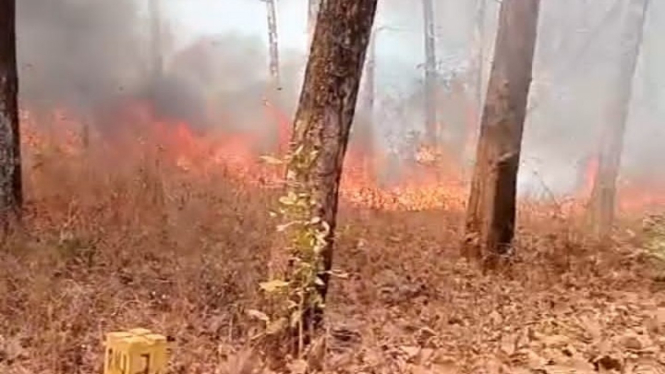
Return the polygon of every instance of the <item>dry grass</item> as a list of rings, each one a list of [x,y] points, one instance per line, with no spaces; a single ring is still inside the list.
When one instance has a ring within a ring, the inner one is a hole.
[[[248,373],[261,370],[247,338],[253,325],[244,310],[261,306],[256,284],[265,278],[266,256],[276,224],[267,217],[272,194],[230,182],[227,174],[197,176],[156,161],[155,155],[108,158],[91,156],[83,163],[78,157],[46,152],[39,161],[33,154],[29,159],[29,215],[24,232],[4,240],[0,254],[0,373],[101,373],[101,339],[106,331],[142,326],[175,337],[171,373]],[[570,220],[524,212],[514,261],[502,274],[483,274],[457,256],[461,213],[448,211],[388,212],[342,208],[334,265],[348,274],[348,278],[334,281],[328,313],[330,330],[326,360],[327,371],[341,373],[466,373],[591,372],[616,366],[627,373],[648,367],[662,371],[665,364],[665,298],[642,251],[639,238],[619,235],[615,246],[599,248],[587,242],[582,231]]]

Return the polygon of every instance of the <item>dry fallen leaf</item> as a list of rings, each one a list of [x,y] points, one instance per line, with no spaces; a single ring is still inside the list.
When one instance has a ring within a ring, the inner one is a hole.
[[[623,366],[623,360],[620,356],[616,355],[607,355],[607,354],[596,358],[592,361],[597,371],[598,370],[622,370]]]
[[[290,373],[291,374],[304,374],[306,373],[308,369],[308,365],[306,361],[304,360],[293,360],[287,364],[287,367]]]
[[[421,350],[421,348],[416,346],[402,346],[398,349],[407,355],[406,356],[407,361],[410,361],[415,359],[419,354]]]
[[[540,339],[545,346],[550,347],[554,347],[561,348],[569,344],[570,342],[570,338],[566,336],[562,335],[550,335],[548,336],[544,336],[540,337]]]

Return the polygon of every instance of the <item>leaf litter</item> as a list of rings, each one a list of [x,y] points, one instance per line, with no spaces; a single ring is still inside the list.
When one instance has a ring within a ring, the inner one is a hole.
[[[151,241],[151,236],[110,232],[97,246],[92,259],[83,262],[48,249],[49,233],[45,231],[40,242],[21,243],[22,251],[0,251],[0,267],[14,271],[0,273],[0,305],[0,370],[2,374],[96,372],[102,359],[101,340],[104,331],[142,326],[174,337],[169,373],[185,374],[266,373],[460,373],[621,373],[638,374],[665,373],[665,300],[662,264],[653,262],[632,233],[629,240],[619,236],[611,247],[600,248],[584,240],[584,235],[571,235],[571,225],[534,224],[520,230],[514,259],[501,273],[485,274],[458,256],[460,215],[448,212],[392,212],[360,211],[343,208],[335,257],[335,271],[346,275],[334,279],[327,306],[328,334],[304,360],[287,359],[283,368],[267,368],[250,338],[256,325],[268,323],[259,294],[274,227],[264,210],[265,201],[244,202],[235,195],[229,199],[219,198],[220,218],[195,228],[201,234],[169,242]],[[242,221],[228,220],[230,209],[247,212]],[[241,238],[237,233],[252,231],[258,234]],[[272,283],[262,287],[280,287]]]

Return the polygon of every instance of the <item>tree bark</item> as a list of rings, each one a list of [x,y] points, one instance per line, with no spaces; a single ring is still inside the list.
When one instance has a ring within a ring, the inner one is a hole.
[[[291,163],[287,166],[287,189],[297,194],[306,194],[311,199],[312,205],[310,212],[311,218],[318,217],[331,228],[325,238],[326,244],[320,254],[323,265],[319,277],[322,281],[316,291],[322,300],[326,299],[332,262],[334,236],[338,203],[338,194],[344,158],[355,111],[364,61],[378,0],[325,0],[321,5],[318,16],[298,107],[295,118],[291,142],[291,153],[317,154],[311,164],[304,170]],[[317,330],[322,326],[323,310],[309,310],[303,317]]]
[[[154,79],[161,79],[163,74],[164,64],[162,35],[163,37],[162,14],[160,0],[149,0],[150,26],[151,60],[151,73]]]
[[[475,72],[474,93],[477,112],[481,112],[483,105],[483,76],[485,41],[486,0],[478,0],[475,21],[475,38],[476,48],[474,59],[473,68]]]
[[[598,157],[598,167],[593,189],[590,207],[594,233],[598,239],[603,240],[608,238],[611,232],[615,214],[616,186],[621,160],[625,130],[632,93],[632,84],[636,69],[643,37],[644,24],[650,0],[629,0],[623,21],[624,25],[619,48],[619,64],[609,105],[608,115],[600,139],[600,149]]]
[[[20,211],[23,201],[20,150],[19,115],[18,104],[18,80],[16,50],[15,20],[16,14],[15,0],[0,0],[0,229],[6,228],[8,224],[20,217]]]
[[[370,38],[368,49],[368,54],[365,65],[364,88],[364,99],[363,108],[367,111],[369,123],[373,123],[373,117],[375,98],[375,79],[376,57],[376,33],[379,31],[375,29]]]
[[[486,267],[494,267],[498,259],[507,254],[513,239],[516,210],[516,185],[521,148],[521,143],[531,76],[537,29],[540,0],[504,0],[501,4],[495,51],[487,94],[481,121],[481,130],[476,153],[476,161],[467,211],[464,252],[468,256],[481,259]]]
[[[425,129],[426,143],[429,145],[438,145],[438,139],[437,109],[436,100],[437,73],[436,58],[435,39],[434,11],[433,0],[423,0],[422,4],[423,8],[424,29],[425,65],[424,95],[425,99]]]
[[[372,161],[373,162],[375,154],[374,133],[374,124],[375,82],[376,54],[376,35],[378,31],[375,29],[371,34],[365,63],[363,79],[363,99],[360,107],[363,114],[360,116],[360,120],[356,120],[355,126],[360,127],[354,130],[356,136],[358,147],[361,154],[363,166],[363,171],[366,177],[375,178]]]
[[[277,90],[281,89],[279,54],[278,42],[277,23],[277,17],[275,4],[275,0],[266,0],[267,14],[268,35],[269,43],[269,71],[272,82],[272,88]]]

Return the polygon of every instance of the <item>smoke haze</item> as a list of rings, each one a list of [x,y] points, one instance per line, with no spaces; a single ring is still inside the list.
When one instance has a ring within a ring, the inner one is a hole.
[[[150,77],[150,30],[145,1],[119,0],[22,0],[18,2],[18,26],[21,97],[24,104],[46,108],[64,106],[95,114],[122,96],[141,97],[148,91],[157,93],[153,98],[159,113],[206,126],[223,126],[264,131],[266,120],[262,107],[266,93],[268,65],[265,5],[258,1],[170,1],[164,11],[166,74],[159,82]],[[576,186],[583,161],[593,154],[607,110],[607,90],[615,73],[621,20],[625,12],[624,0],[543,0],[530,112],[525,130],[520,187],[523,192],[568,192]],[[376,138],[381,147],[389,147],[389,138],[405,139],[410,131],[422,131],[422,64],[424,60],[422,13],[419,2],[411,0],[381,0],[376,22]],[[665,3],[653,1],[647,19],[644,42],[637,72],[626,140],[623,175],[661,178],[665,156],[658,150],[665,140],[663,98],[665,77],[660,67],[665,60],[665,51],[660,44]],[[474,28],[476,0],[438,0],[436,4],[437,57],[443,86],[448,86],[453,76],[463,80],[470,101],[474,90],[468,64],[475,52]],[[278,19],[283,86],[283,109],[292,113],[301,82],[306,52],[305,1],[278,1]],[[484,54],[484,78],[487,82],[499,3],[489,0],[485,23]],[[445,89],[440,98],[445,128],[459,127],[465,116],[455,112],[453,93]],[[214,118],[210,119],[206,109],[211,98],[217,104]]]

